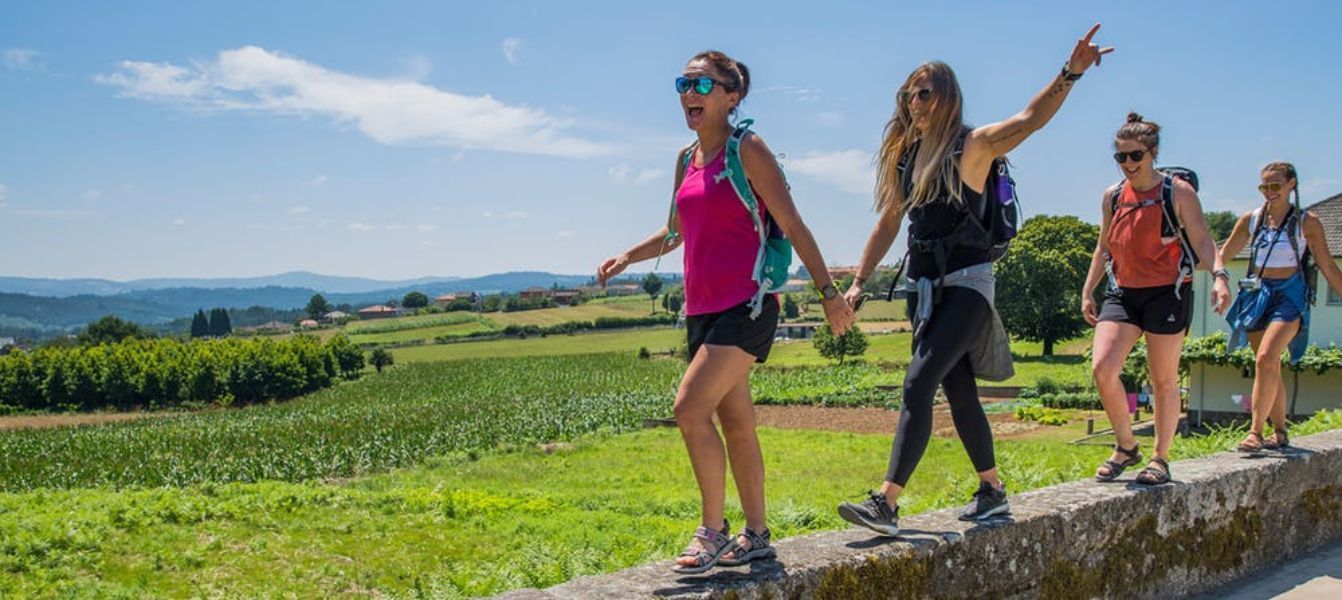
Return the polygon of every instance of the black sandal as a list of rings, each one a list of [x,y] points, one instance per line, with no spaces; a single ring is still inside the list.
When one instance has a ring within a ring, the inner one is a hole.
[[[1262,445],[1263,449],[1280,451],[1289,448],[1289,436],[1285,430],[1275,431],[1272,441],[1265,441]]]
[[[734,537],[730,548],[725,552],[723,557],[719,560],[719,564],[725,566],[737,566],[746,564],[756,559],[775,558],[776,550],[771,544],[771,530],[765,529],[761,535],[746,526],[741,533]],[[744,549],[738,540],[744,537],[749,545],[749,550]],[[730,552],[734,555],[730,558],[725,556],[726,552]]]
[[[1252,454],[1261,453],[1266,447],[1265,440],[1261,433],[1250,431],[1245,440],[1238,445],[1237,449],[1239,452]]]
[[[1140,444],[1136,444],[1130,449],[1125,449],[1116,444],[1114,447],[1115,452],[1128,457],[1122,462],[1116,462],[1111,459],[1106,461],[1101,465],[1100,469],[1108,469],[1107,473],[1102,474],[1097,471],[1095,477],[1096,481],[1103,482],[1111,482],[1121,475],[1128,468],[1140,464],[1143,458],[1139,451]]]
[[[1137,483],[1145,485],[1158,485],[1168,483],[1171,481],[1170,467],[1167,461],[1158,457],[1154,457],[1150,462],[1146,468],[1139,472],[1135,479]],[[1162,468],[1154,468],[1157,464]]]

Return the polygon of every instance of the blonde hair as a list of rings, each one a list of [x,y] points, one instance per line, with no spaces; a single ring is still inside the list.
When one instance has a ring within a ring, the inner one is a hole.
[[[954,150],[957,140],[964,129],[962,96],[955,74],[949,66],[939,60],[922,64],[910,74],[899,90],[894,114],[886,125],[884,137],[877,160],[876,211],[883,212],[891,208],[912,208],[926,204],[945,192],[955,201],[961,200],[959,173]],[[913,83],[924,76],[929,80],[933,104],[930,124],[927,131],[918,131],[913,125],[906,98]],[[901,159],[916,141],[920,143],[915,162],[910,165],[913,185],[910,196],[906,199],[898,166]]]

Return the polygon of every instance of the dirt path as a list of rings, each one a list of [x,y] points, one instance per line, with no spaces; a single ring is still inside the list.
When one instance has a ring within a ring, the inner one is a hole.
[[[159,413],[131,412],[129,413],[84,413],[12,416],[0,417],[0,431],[6,430],[51,428],[64,426],[94,424],[103,424],[135,420],[149,417],[166,416],[173,413]]]
[[[782,406],[760,405],[755,407],[759,426],[789,429],[806,429],[860,433],[876,433],[893,434],[898,426],[899,412],[882,408],[847,408],[804,406]],[[1011,413],[987,415],[996,438],[1010,438],[1027,435],[1040,427],[1037,423],[1017,421]],[[956,436],[948,405],[942,403],[934,407],[933,418],[933,434],[940,437],[952,438]]]

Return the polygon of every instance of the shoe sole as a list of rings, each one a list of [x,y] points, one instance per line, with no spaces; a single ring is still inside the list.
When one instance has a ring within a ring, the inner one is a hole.
[[[720,566],[725,566],[729,567],[736,566],[741,566],[756,560],[769,559],[776,558],[776,551],[771,545],[770,547],[755,551],[748,551],[739,560],[720,559],[717,564]]]
[[[965,516],[960,516],[958,520],[970,522],[981,521],[1009,512],[1009,504],[1004,503],[985,512],[977,515],[967,517]]]
[[[871,522],[864,518],[860,514],[845,506],[840,506],[838,512],[843,519],[851,524],[867,528],[884,537],[897,537],[899,532],[898,525],[893,526]]]

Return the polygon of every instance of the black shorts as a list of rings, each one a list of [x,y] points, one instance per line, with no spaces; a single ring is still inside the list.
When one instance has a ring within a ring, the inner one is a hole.
[[[755,357],[757,363],[765,363],[772,345],[779,320],[779,302],[774,294],[766,294],[761,314],[755,319],[751,320],[749,303],[743,303],[721,312],[690,316],[686,318],[689,357],[691,361],[701,345],[708,344],[738,347]]]
[[[1142,331],[1157,334],[1173,334],[1187,332],[1191,323],[1193,294],[1191,281],[1180,285],[1178,299],[1172,285],[1147,288],[1110,288],[1105,294],[1099,313],[1098,320],[1125,323],[1139,327]]]

